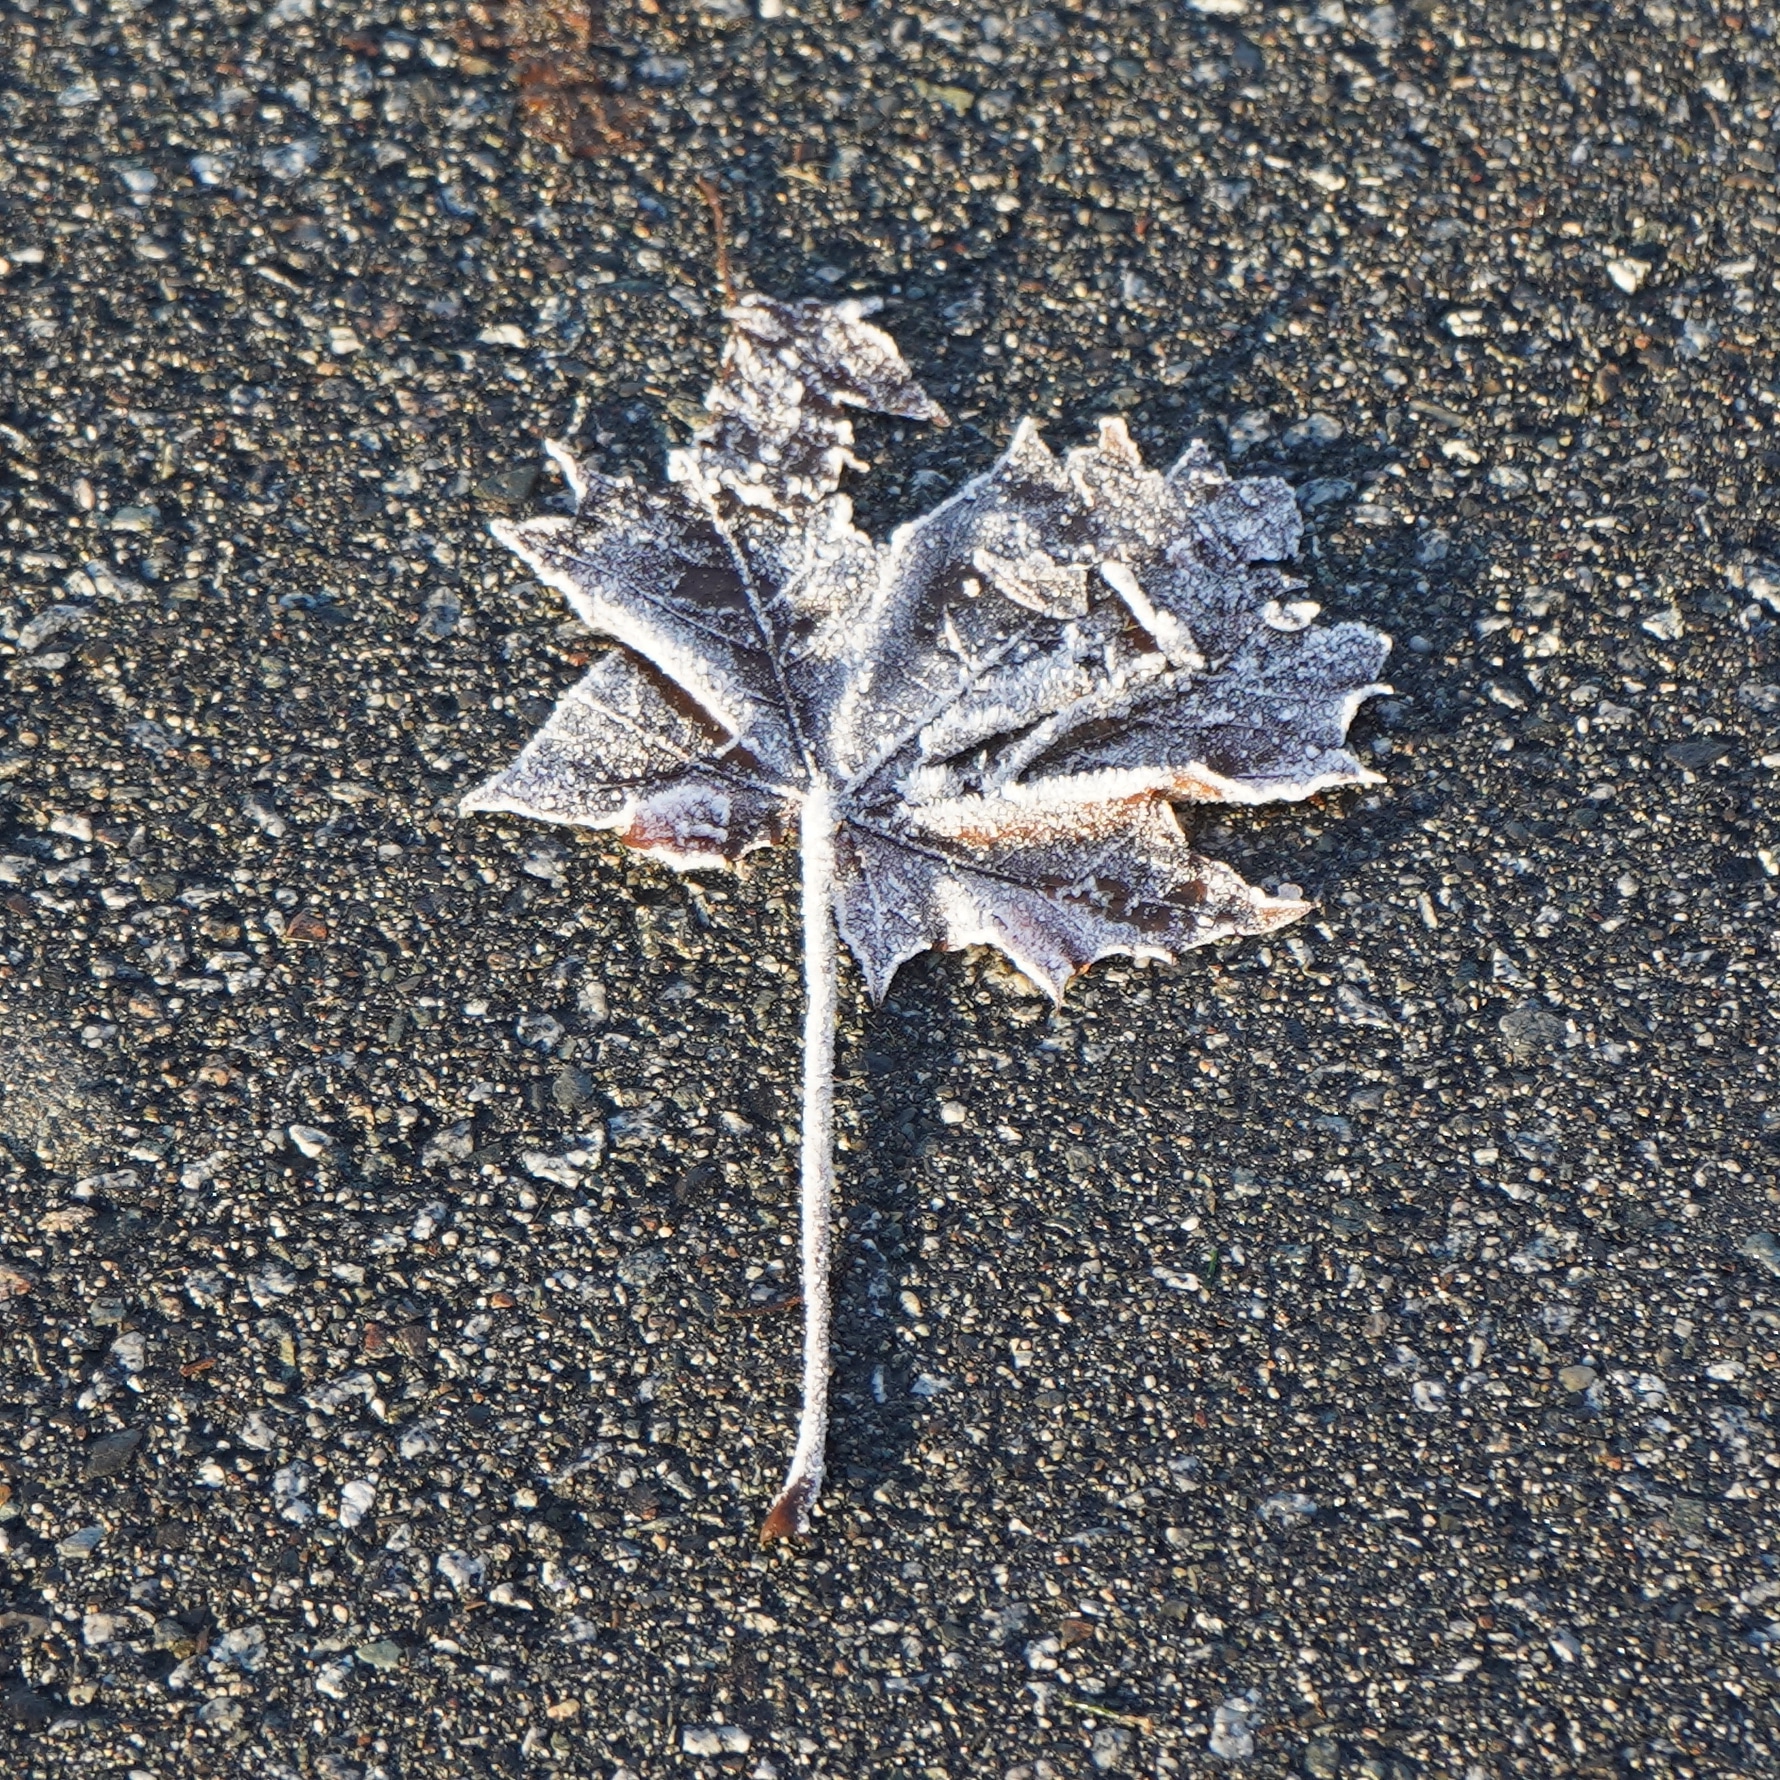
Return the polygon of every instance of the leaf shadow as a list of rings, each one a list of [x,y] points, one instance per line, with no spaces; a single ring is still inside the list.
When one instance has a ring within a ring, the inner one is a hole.
[[[958,969],[956,958],[929,952],[903,966],[881,1008],[858,1002],[863,1011],[844,1030],[837,1063],[846,1073],[836,1086],[858,1115],[858,1147],[848,1156],[841,1187],[847,1210],[847,1239],[836,1294],[837,1411],[831,1449],[833,1467],[857,1487],[902,1480],[911,1463],[921,1402],[912,1389],[923,1370],[918,1351],[899,1341],[899,1285],[919,1251],[919,1225],[933,1214],[922,1202],[925,1165],[942,1127],[938,1109],[960,1045],[972,1030],[969,1013],[957,1006],[956,985],[941,980]]]

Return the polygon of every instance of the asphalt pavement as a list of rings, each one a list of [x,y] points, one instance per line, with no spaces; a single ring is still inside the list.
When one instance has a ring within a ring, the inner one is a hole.
[[[1773,1021],[1780,703],[1774,258],[1776,13],[1666,5],[1137,6],[943,13],[886,6],[349,8],[20,0],[6,15],[0,185],[0,1766],[24,1777],[414,1780],[483,1775],[1037,1780],[1230,1773],[1407,1780],[1773,1774],[1780,1591],[1773,1383],[1780,1330]],[[1153,463],[1195,439],[1300,491],[1309,598],[1392,633],[1394,689],[1355,728],[1384,785],[1287,809],[1188,813],[1204,851],[1320,903],[1300,927],[1153,968],[1101,965],[1056,1010],[988,954],[922,959],[877,1010],[843,981],[839,1374],[829,1490],[807,1544],[757,1549],[796,1413],[794,1136],[799,1001],[794,860],[681,879],[598,838],[454,813],[575,679],[592,643],[484,530],[561,497],[542,438],[647,480],[695,419],[723,337],[704,174],[721,188],[738,276],[779,297],[868,295],[953,427],[862,423],[858,516],[880,534],[991,462],[1023,414],[1063,447],[1119,412]]]

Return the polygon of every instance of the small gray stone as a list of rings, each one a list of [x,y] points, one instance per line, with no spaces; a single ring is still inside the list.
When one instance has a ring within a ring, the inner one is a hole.
[[[485,1561],[480,1557],[458,1550],[443,1552],[436,1560],[436,1569],[459,1594],[467,1594],[480,1587],[486,1571]]]
[[[1129,1751],[1133,1741],[1132,1732],[1117,1726],[1108,1725],[1096,1729],[1092,1738],[1090,1754],[1091,1763],[1098,1772],[1107,1773],[1120,1772],[1126,1768]]]
[[[1261,1500],[1256,1510],[1262,1520],[1282,1530],[1305,1524],[1316,1515],[1318,1506],[1313,1498],[1300,1492],[1283,1492]]]
[[[1498,1022],[1498,1027],[1512,1052],[1521,1055],[1528,1055],[1539,1050],[1556,1050],[1564,1047],[1569,1039],[1569,1024],[1551,1009],[1531,1003],[1504,1016]]]
[[[1265,410],[1253,409],[1241,413],[1228,423],[1228,437],[1233,455],[1239,455],[1271,434],[1272,428],[1271,418]]]
[[[515,1031],[520,1043],[541,1050],[549,1050],[564,1036],[564,1027],[555,1017],[545,1012],[533,1011],[522,1014],[516,1022]]]
[[[253,1624],[233,1628],[224,1632],[212,1644],[210,1654],[213,1663],[220,1666],[234,1666],[248,1673],[256,1672],[264,1662],[267,1654],[267,1641],[264,1626]]]
[[[1668,1518],[1672,1525],[1683,1532],[1696,1535],[1705,1531],[1708,1524],[1708,1507],[1703,1501],[1682,1499],[1674,1502],[1668,1512]]]
[[[572,1113],[588,1105],[594,1097],[594,1082],[587,1072],[571,1063],[564,1063],[558,1070],[552,1082],[551,1097],[565,1112]]]
[[[38,1159],[57,1171],[83,1172],[102,1158],[108,1133],[115,1131],[119,1114],[115,1102],[97,1081],[89,1058],[83,1058],[62,1035],[14,1002],[0,1022],[0,1146]]]
[[[666,1254],[662,1248],[656,1246],[637,1249],[620,1261],[616,1270],[619,1280],[628,1287],[637,1290],[647,1289],[660,1275],[666,1264]]]
[[[200,1646],[201,1640],[192,1627],[176,1616],[165,1616],[155,1621],[150,1638],[152,1648],[169,1652],[177,1659],[182,1660],[194,1654]]]
[[[1254,1754],[1256,1745],[1252,1722],[1258,1701],[1252,1693],[1228,1698],[1215,1709],[1208,1745],[1211,1753],[1224,1760],[1233,1761],[1245,1760]]]
[[[1329,503],[1345,499],[1354,493],[1355,486],[1351,481],[1340,478],[1317,478],[1303,485],[1297,492],[1298,503],[1303,510],[1310,511]]]
[[[1737,1252],[1774,1277],[1780,1277],[1780,1237],[1768,1230],[1756,1230],[1745,1235],[1737,1245]]]
[[[1557,1375],[1558,1382],[1565,1391],[1578,1394],[1587,1391],[1594,1383],[1598,1375],[1593,1367],[1583,1364],[1577,1364],[1563,1367]]]
[[[292,1143],[307,1159],[318,1159],[332,1148],[334,1140],[325,1130],[305,1124],[295,1123],[288,1126],[288,1134]]]
[[[751,1746],[751,1738],[748,1732],[736,1726],[721,1724],[697,1727],[687,1726],[682,1731],[682,1748],[685,1753],[698,1756],[718,1756],[730,1754],[746,1754]]]
[[[559,1156],[537,1151],[523,1151],[520,1158],[522,1166],[534,1177],[572,1188],[580,1186],[584,1173],[598,1166],[604,1152],[605,1138],[603,1129],[596,1126],[589,1133],[572,1143]]]
[[[1663,749],[1664,758],[1687,771],[1698,773],[1704,771],[1725,757],[1731,751],[1726,743],[1710,740],[1700,740],[1669,745]]]
[[[1281,442],[1289,448],[1305,445],[1323,445],[1337,441],[1342,437],[1345,430],[1341,422],[1329,415],[1320,412],[1312,414],[1288,427],[1282,435]]]
[[[420,1158],[422,1166],[430,1168],[467,1160],[474,1151],[473,1122],[464,1118],[442,1128],[426,1143]]]
[[[374,1480],[367,1478],[349,1480],[342,1488],[338,1517],[341,1526],[352,1528],[360,1525],[376,1504],[377,1488]]]
[[[86,1450],[83,1474],[88,1481],[114,1476],[126,1467],[141,1441],[144,1432],[139,1426],[104,1435],[90,1444]]]
[[[321,1665],[316,1674],[314,1685],[317,1692],[334,1699],[342,1700],[347,1699],[351,1665],[349,1658]]]
[[[528,464],[493,473],[484,478],[475,488],[476,497],[485,502],[502,505],[518,505],[529,499],[538,477],[537,467]]]
[[[419,622],[419,630],[422,635],[433,640],[442,640],[454,634],[461,624],[463,608],[461,598],[453,589],[438,589],[428,597]]]
[[[64,631],[84,625],[88,617],[87,608],[64,603],[51,606],[21,626],[14,641],[20,655],[34,654],[53,638]]]
[[[312,139],[300,139],[276,145],[262,152],[260,162],[267,172],[280,181],[289,182],[303,177],[316,163],[320,157],[320,144]]]

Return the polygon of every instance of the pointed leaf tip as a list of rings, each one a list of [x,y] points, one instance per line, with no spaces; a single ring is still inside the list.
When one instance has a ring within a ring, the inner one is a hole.
[[[545,453],[557,466],[578,508],[585,502],[590,488],[590,482],[585,466],[574,455],[567,443],[552,439],[545,442]]]
[[[501,807],[497,793],[497,788],[505,774],[494,777],[466,793],[459,799],[458,810],[461,815],[493,812]]]

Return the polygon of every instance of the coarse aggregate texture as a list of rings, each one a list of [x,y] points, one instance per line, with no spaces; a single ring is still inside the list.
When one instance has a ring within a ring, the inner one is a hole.
[[[1761,1776],[1775,1772],[1777,1206],[1773,1056],[1776,691],[1774,11],[1662,4],[963,8],[612,8],[553,94],[606,89],[627,144],[573,163],[520,135],[512,68],[446,10],[16,3],[4,18],[0,780],[0,1596],[6,1772],[34,1776],[874,1776]],[[1161,969],[1099,968],[1054,1012],[983,955],[921,960],[878,1012],[843,994],[844,1238],[832,1485],[813,1542],[763,1555],[754,1542],[795,1414],[791,1133],[799,1007],[790,862],[679,880],[614,847],[453,812],[572,679],[589,643],[481,530],[535,500],[543,434],[650,478],[707,386],[720,336],[698,172],[720,179],[741,265],[773,294],[868,293],[953,429],[865,425],[861,520],[881,532],[989,461],[1023,412],[1067,445],[1117,410],[1154,462],[1194,435],[1301,488],[1314,597],[1396,634],[1395,691],[1357,730],[1386,787],[1208,824],[1207,851],[1323,902],[1301,928]]]

